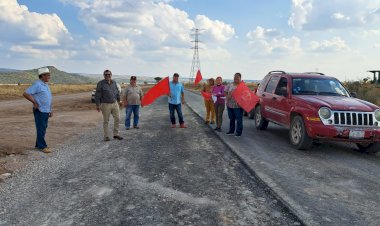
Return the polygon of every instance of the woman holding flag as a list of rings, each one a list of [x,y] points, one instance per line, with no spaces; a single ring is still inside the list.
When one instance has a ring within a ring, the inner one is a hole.
[[[229,131],[225,134],[230,135],[231,135],[235,134],[236,137],[240,137],[242,133],[243,127],[243,110],[239,105],[233,95],[236,89],[239,85],[241,81],[241,74],[239,73],[235,73],[234,77],[234,81],[233,83],[228,85],[225,90],[227,99],[227,107],[228,115],[230,120],[230,124]],[[235,120],[236,122],[236,134],[235,132]]]
[[[215,79],[211,78],[207,80],[207,84],[204,84],[202,91],[203,93],[202,92],[204,99],[204,104],[206,109],[205,124],[214,124],[215,122],[215,114],[214,103],[211,97],[212,90],[214,86],[214,80]],[[210,120],[211,118],[211,122]]]

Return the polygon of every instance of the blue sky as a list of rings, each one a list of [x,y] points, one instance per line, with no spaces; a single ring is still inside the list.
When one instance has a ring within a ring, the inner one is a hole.
[[[200,56],[202,73],[206,78],[220,76],[231,79],[235,72],[241,72],[244,79],[260,79],[270,70],[280,70],[296,72],[317,71],[337,77],[342,80],[352,80],[372,76],[367,70],[380,69],[379,57],[380,45],[380,0],[219,0],[41,0],[37,1],[25,0],[0,0],[0,31],[8,31],[0,33],[0,68],[30,69],[46,65],[53,65],[62,70],[70,72],[92,73],[99,74],[106,68],[111,69],[114,74],[145,76],[168,76],[176,72],[185,77],[189,76],[193,52],[190,33],[193,27],[202,28]]]

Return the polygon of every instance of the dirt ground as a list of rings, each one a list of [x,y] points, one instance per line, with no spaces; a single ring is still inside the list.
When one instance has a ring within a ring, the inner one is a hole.
[[[91,91],[86,93],[59,95],[53,96],[53,117],[49,121],[46,138],[47,143],[53,150],[68,139],[73,138],[90,130],[100,123],[102,119],[101,113],[98,113],[95,108],[95,104],[91,103]],[[17,100],[0,101],[0,160],[0,174],[17,169],[17,166],[7,167],[7,160],[9,156],[25,155],[34,150],[36,135],[31,103],[25,99],[15,99]]]

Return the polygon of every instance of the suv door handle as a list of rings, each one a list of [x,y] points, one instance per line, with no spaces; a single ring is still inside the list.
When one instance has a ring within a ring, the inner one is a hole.
[[[265,97],[265,94],[262,94],[262,97]]]
[[[277,98],[276,97],[272,97],[272,100],[277,100]]]

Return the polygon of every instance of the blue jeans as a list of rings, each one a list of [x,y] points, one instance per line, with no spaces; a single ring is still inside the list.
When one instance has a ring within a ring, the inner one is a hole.
[[[235,121],[237,122],[236,125],[236,133],[237,135],[241,135],[242,134],[243,126],[243,109],[241,108],[231,108],[227,107],[228,114],[230,121],[230,125],[229,132],[235,132]]]
[[[128,105],[126,108],[126,113],[125,126],[126,128],[130,128],[130,121],[132,113],[132,111],[134,116],[133,119],[133,125],[134,127],[138,126],[139,116],[139,109],[140,105]]]
[[[179,123],[182,124],[184,123],[181,107],[181,104],[176,104],[178,105],[172,104],[169,103],[169,105],[170,119],[172,124],[176,124],[175,113],[176,110],[178,115],[179,121]]]
[[[46,148],[47,146],[45,139],[46,130],[48,126],[49,113],[45,113],[41,112],[37,109],[34,109],[33,112],[35,120],[35,123],[37,135],[35,147],[41,149]]]

